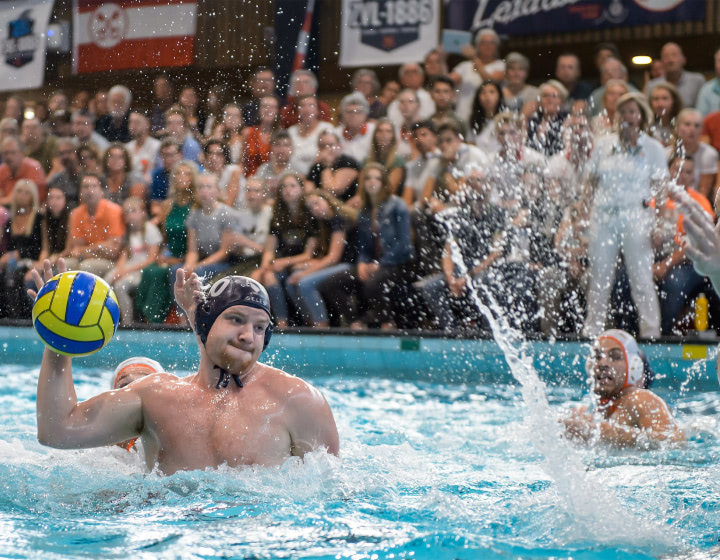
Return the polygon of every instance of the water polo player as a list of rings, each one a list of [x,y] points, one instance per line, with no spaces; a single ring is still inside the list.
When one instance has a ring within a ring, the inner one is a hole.
[[[185,282],[184,270],[179,269],[176,283],[176,297],[195,324],[200,342],[200,363],[197,372],[185,378],[162,372],[139,379],[122,389],[105,392],[78,403],[72,378],[72,358],[46,349],[43,356],[37,393],[38,440],[51,447],[73,449],[108,445],[138,437],[142,440],[147,467],[167,474],[182,470],[214,468],[223,465],[278,465],[290,456],[302,456],[313,450],[323,448],[334,454],[338,454],[339,440],[333,415],[323,395],[309,383],[257,361],[270,340],[271,324],[269,301],[264,287],[248,278],[233,276],[225,277],[201,293],[196,275]],[[52,278],[51,264],[47,260],[44,266],[45,280]],[[36,284],[40,287],[44,281],[35,273]],[[204,293],[202,301],[198,302],[192,297]]]
[[[573,411],[569,417],[562,420],[568,438],[584,441],[595,440],[620,447],[629,447],[653,445],[665,441],[673,443],[684,441],[684,434],[677,424],[664,400],[648,389],[652,381],[652,370],[633,337],[627,332],[620,330],[608,330],[600,335],[593,347],[592,353],[587,363],[587,372],[599,401],[594,415],[585,406]]]

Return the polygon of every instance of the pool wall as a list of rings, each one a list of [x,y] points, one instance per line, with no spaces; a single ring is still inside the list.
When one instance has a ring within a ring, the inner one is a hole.
[[[389,335],[329,334],[317,333],[276,333],[262,360],[292,373],[313,378],[341,373],[348,375],[386,376],[392,371],[395,378],[454,383],[509,383],[513,381],[509,368],[498,345],[492,340]],[[110,344],[96,354],[75,360],[81,367],[111,369],[122,360],[132,355],[145,355],[158,360],[170,371],[194,369],[200,361],[195,338],[189,331],[129,330],[120,329]],[[670,389],[717,390],[718,382],[715,374],[714,361],[704,359],[714,354],[715,341],[699,341],[692,343],[657,343],[641,345],[656,373],[656,385]],[[539,376],[549,384],[578,385],[585,381],[584,363],[589,351],[588,342],[570,341],[557,342],[535,341],[529,344]],[[32,327],[4,327],[0,328],[0,358],[5,363],[40,364],[44,346]]]

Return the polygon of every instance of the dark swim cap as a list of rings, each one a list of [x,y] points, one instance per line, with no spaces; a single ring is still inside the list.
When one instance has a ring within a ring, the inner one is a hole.
[[[197,307],[195,318],[195,329],[204,345],[213,324],[222,312],[232,306],[241,305],[255,308],[265,311],[272,320],[268,293],[262,285],[253,279],[242,276],[227,276],[214,283],[209,289],[205,297],[205,301]],[[267,348],[272,335],[272,321],[266,329],[265,334],[263,350]]]

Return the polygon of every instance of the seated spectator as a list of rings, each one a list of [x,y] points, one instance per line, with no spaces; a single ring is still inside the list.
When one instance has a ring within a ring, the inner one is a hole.
[[[504,253],[504,234],[506,223],[506,212],[490,202],[490,188],[479,170],[473,170],[463,181],[458,197],[461,203],[443,213],[443,221],[447,228],[448,235],[442,255],[441,272],[432,274],[416,282],[415,286],[433,315],[433,319],[440,330],[449,330],[478,326],[484,322],[470,294],[471,283],[492,287],[496,282],[494,268]],[[479,290],[478,295],[485,300],[483,292]],[[452,254],[455,249],[459,254]]]
[[[233,265],[225,274],[249,276],[260,266],[263,251],[269,234],[272,215],[272,207],[266,203],[263,182],[255,177],[248,180],[244,193],[245,201],[244,206],[238,209],[237,230],[230,239],[229,245],[225,248]]]
[[[297,99],[298,117],[298,122],[287,130],[293,142],[293,152],[290,164],[304,176],[308,175],[317,155],[317,142],[321,133],[328,130],[332,130],[332,124],[320,120],[318,101],[316,97],[311,95]]]
[[[45,133],[39,120],[35,117],[27,119],[22,122],[20,138],[25,147],[24,151],[26,156],[39,162],[43,168],[46,175],[49,174],[53,166],[53,160],[56,155],[56,137]]]
[[[340,124],[336,129],[340,138],[342,153],[359,162],[365,160],[368,156],[374,130],[375,123],[368,123],[369,105],[364,96],[358,92],[344,96],[340,104]]]
[[[408,159],[412,157],[412,151],[413,147],[411,142],[412,136],[412,126],[421,120],[420,113],[420,106],[416,92],[410,89],[405,89],[400,92],[397,100],[398,114],[399,116],[395,119],[390,119],[394,125],[396,131],[397,141],[397,153],[404,158]]]
[[[382,117],[386,116],[386,106],[378,97],[380,90],[380,83],[375,72],[372,70],[363,68],[354,72],[351,82],[352,92],[359,92],[364,96],[368,104],[369,109],[366,117],[371,120],[376,120]]]
[[[68,97],[62,90],[57,90],[52,92],[49,98],[48,103],[48,109],[50,113],[57,111],[63,111],[68,110],[69,106],[69,102]]]
[[[69,228],[69,221],[70,211],[68,207],[65,193],[59,186],[49,185],[48,192],[44,212],[42,216],[42,249],[40,257],[38,260],[41,264],[47,259],[54,265],[65,250]]]
[[[349,230],[354,224],[354,212],[343,206],[341,202],[326,191],[314,190],[305,195],[305,203],[317,223],[316,248],[314,255],[303,263],[296,265],[285,281],[285,289],[291,300],[300,311],[304,324],[321,328],[328,328],[330,324],[328,311],[319,290],[319,285],[327,278],[350,269],[358,248],[348,238]]]
[[[627,69],[617,56],[610,56],[600,63],[600,81],[601,85],[594,90],[589,99],[588,112],[591,117],[598,115],[602,109],[602,99],[605,93],[607,84],[610,80],[618,80],[626,83],[629,91],[638,91],[630,82]]]
[[[594,134],[598,136],[613,132],[616,113],[617,100],[622,96],[630,91],[625,81],[612,79],[606,82],[602,99],[601,112],[592,118],[591,127]]]
[[[468,140],[478,146],[490,159],[499,149],[499,144],[495,135],[495,128],[494,117],[505,108],[501,85],[491,81],[485,81],[480,86],[475,94],[470,122],[470,132]]]
[[[505,107],[510,111],[521,112],[527,117],[532,113],[537,105],[539,98],[540,91],[537,87],[527,84],[530,64],[528,57],[516,52],[511,52],[505,57],[506,71],[506,79],[504,83],[503,94]],[[525,107],[533,106],[533,111],[526,112]]]
[[[132,166],[130,156],[122,143],[114,142],[107,149],[102,159],[102,169],[107,182],[106,199],[121,205],[130,196],[146,200],[146,185],[141,175],[132,171]]]
[[[128,143],[131,139],[128,127],[129,121],[129,115],[132,99],[132,95],[129,89],[122,85],[115,85],[108,91],[107,96],[108,113],[100,115],[96,123],[96,131],[104,137],[110,142],[117,141],[124,143]],[[94,114],[98,115],[97,110]]]
[[[385,82],[379,95],[378,96],[378,100],[384,108],[385,113],[382,117],[387,117],[387,108],[398,96],[402,88],[400,84],[397,80],[391,79]]]
[[[198,172],[195,164],[190,161],[182,161],[174,167],[170,177],[170,187],[168,199],[159,209],[158,222],[165,238],[165,246],[156,263],[150,265],[142,270],[141,280],[137,289],[136,300],[138,312],[146,321],[153,323],[161,323],[166,320],[173,304],[173,293],[169,280],[171,267],[179,267],[184,263],[187,252],[187,231],[185,223],[195,202]]]
[[[122,207],[104,198],[106,187],[103,176],[87,173],[82,177],[80,191],[80,205],[70,213],[70,232],[64,254],[69,270],[75,269],[93,273],[99,276],[105,276],[114,266],[120,255],[125,228],[122,216]]]
[[[79,195],[82,170],[79,161],[76,147],[72,138],[67,137],[63,138],[59,138],[57,142],[57,154],[63,170],[53,176],[48,183],[48,190],[56,188],[63,192],[68,209],[73,209],[79,204]]]
[[[452,71],[450,76],[459,88],[457,107],[457,113],[464,122],[469,122],[472,110],[472,105],[476,91],[483,81],[492,80],[502,84],[505,78],[505,62],[499,57],[500,39],[494,30],[487,28],[478,31],[474,39],[474,51],[470,57],[472,59],[459,63]]]
[[[378,121],[374,130],[368,158],[365,160],[364,164],[373,162],[381,164],[386,170],[388,175],[388,183],[392,193],[398,194],[403,180],[405,159],[398,154],[397,140],[394,127],[390,120],[383,118]]]
[[[229,268],[231,264],[224,248],[228,246],[232,235],[235,231],[238,218],[236,211],[227,205],[219,201],[220,193],[217,177],[210,173],[204,172],[199,175],[198,179],[195,205],[185,222],[187,233],[187,253],[183,267],[187,275],[195,272],[201,277],[211,278]],[[174,284],[176,271],[179,266],[175,266],[171,268],[170,284]]]
[[[144,201],[139,198],[132,196],[124,201],[122,207],[126,231],[120,256],[112,270],[106,274],[105,279],[113,288],[118,300],[121,317],[121,324],[128,325],[134,323],[134,293],[140,283],[143,269],[153,264],[157,261],[163,239],[161,233],[155,225],[148,221]]]
[[[715,150],[720,152],[720,110],[707,115],[703,121],[703,128],[701,137],[701,141],[710,144]]]
[[[290,83],[288,101],[281,111],[281,127],[287,129],[297,124],[300,119],[300,101],[307,96],[317,97],[318,84],[316,76],[312,71],[301,69],[293,72],[290,77]],[[332,110],[328,104],[317,99],[317,116],[318,120],[326,122],[331,122],[332,118]]]
[[[718,152],[711,146],[700,141],[702,125],[702,118],[700,112],[695,109],[686,108],[679,113],[675,123],[674,142],[665,150],[668,160],[678,157],[692,158],[692,167],[694,172],[692,188],[708,199],[714,199],[714,191],[718,167]]]
[[[429,51],[425,56],[423,63],[424,72],[430,82],[435,78],[439,76],[446,76],[449,72],[447,61],[448,54],[441,48],[436,48]]]
[[[402,197],[410,209],[414,207],[419,208],[426,183],[431,177],[435,177],[439,171],[440,159],[441,154],[437,147],[438,141],[436,128],[432,120],[426,120],[415,124],[413,128],[413,139],[417,156],[405,164],[405,180],[402,193]]]
[[[459,123],[465,130],[466,124],[459,117],[454,110],[456,98],[455,83],[447,76],[442,75],[434,77],[430,87],[430,94],[435,104],[436,110],[431,119],[436,128],[447,122],[454,122]]]
[[[400,67],[398,75],[403,91],[410,91],[414,93],[418,104],[417,112],[414,122],[432,117],[436,110],[435,105],[429,93],[423,87],[425,79],[425,75],[421,66],[416,63],[406,63]],[[398,128],[407,123],[407,116],[405,111],[400,106],[402,95],[397,100],[393,101],[387,108],[387,116]]]
[[[487,167],[487,178],[492,188],[491,196],[493,203],[506,207],[514,207],[522,196],[521,187],[522,177],[528,173],[537,173],[548,165],[545,157],[527,145],[525,120],[522,114],[507,112],[502,112],[495,117],[496,134],[500,147],[497,155]]]
[[[696,106],[703,118],[712,113],[720,110],[720,48],[714,52],[714,68],[715,76],[709,80],[702,86],[698,95]]]
[[[589,83],[581,79],[581,66],[579,57],[573,53],[564,53],[559,55],[556,62],[555,77],[565,88],[568,92],[565,108],[568,112],[577,111],[584,111],[587,105],[588,100],[592,92],[592,88]]]
[[[3,162],[0,166],[0,205],[9,206],[12,198],[12,191],[16,182],[20,179],[30,179],[38,188],[39,197],[41,202],[45,200],[46,186],[46,178],[45,173],[40,163],[24,155],[24,147],[20,139],[16,137],[6,137],[0,144],[0,157]]]
[[[206,117],[200,105],[198,94],[193,86],[187,85],[181,88],[178,98],[178,105],[185,113],[187,117],[187,129],[190,134],[198,140],[202,138],[202,134],[204,130]]]
[[[82,144],[77,146],[76,152],[82,173],[87,173],[102,174],[102,168],[101,155],[100,153],[93,144]]]
[[[169,197],[170,177],[171,172],[177,164],[181,162],[182,156],[180,145],[173,138],[166,138],[162,141],[159,153],[161,161],[161,166],[153,172],[150,190],[150,208],[151,218],[156,225],[160,225],[163,203]]]
[[[293,144],[292,139],[288,132],[281,129],[274,133],[270,141],[271,146],[270,151],[270,157],[269,161],[261,166],[255,174],[255,178],[262,180],[265,192],[265,195],[268,200],[275,200],[278,191],[280,178],[285,174],[298,172],[291,164],[293,152]]]
[[[62,136],[72,136],[72,115],[69,111],[65,110],[63,111],[56,111],[49,115],[48,119],[44,124],[41,120],[40,122],[44,129],[48,130],[50,135],[55,137]]]
[[[559,259],[558,269],[560,273],[557,279],[557,289],[559,296],[551,305],[556,317],[557,331],[567,333],[580,334],[585,316],[585,294],[588,288],[589,279],[588,274],[588,229],[590,221],[590,200],[585,196],[564,209],[564,212],[554,239],[554,247]]]
[[[14,119],[7,117],[0,120],[0,142],[9,136],[18,137],[20,132],[18,122]],[[2,162],[1,158],[0,162]]]
[[[646,86],[645,91],[646,95],[653,90],[651,89],[663,81],[672,84],[677,90],[682,101],[683,107],[695,107],[698,95],[701,88],[705,83],[705,79],[702,74],[693,72],[687,72],[684,68],[687,61],[680,46],[672,41],[662,46],[660,58],[662,62],[664,70],[664,76],[650,81]]]
[[[0,257],[0,316],[15,319],[29,319],[31,314],[31,302],[25,290],[25,281],[31,279],[30,274],[40,257],[42,246],[42,221],[39,209],[38,187],[30,180],[22,179],[17,181],[11,194],[9,221],[5,224],[5,236],[7,240],[6,252]]]
[[[259,121],[257,126],[246,127],[242,132],[243,140],[243,152],[242,161],[246,177],[253,176],[261,165],[269,161],[270,141],[272,134],[280,128],[279,117],[279,100],[273,96],[266,96],[261,99],[258,114]]]
[[[430,212],[435,214],[446,207],[449,203],[452,196],[457,192],[458,186],[457,177],[467,175],[472,168],[486,169],[488,164],[488,157],[476,146],[465,143],[460,128],[450,122],[441,126],[438,130],[438,143],[442,159],[438,175],[429,179],[425,186],[422,200]]]
[[[240,208],[244,203],[244,192],[246,181],[242,167],[238,165],[229,163],[229,150],[226,144],[222,140],[216,139],[209,139],[204,146],[205,162],[204,170],[218,176],[218,184],[221,194],[220,198],[226,204],[232,207]]]
[[[165,129],[167,133],[167,137],[172,139],[180,145],[183,158],[198,163],[202,152],[202,148],[198,142],[193,136],[189,128],[187,115],[183,109],[175,105],[165,113]]]
[[[165,132],[165,112],[171,107],[175,100],[175,96],[174,85],[167,76],[161,74],[155,77],[153,84],[153,98],[152,107],[150,115],[151,129],[151,133],[156,136],[162,136]],[[96,110],[94,114],[99,114]]]
[[[356,195],[359,165],[357,161],[342,152],[339,135],[334,131],[328,130],[321,133],[318,139],[317,157],[313,166],[308,173],[306,188],[315,188],[325,191],[344,202]]]
[[[406,327],[417,304],[410,297],[410,283],[414,280],[412,268],[414,255],[411,237],[410,216],[407,206],[399,197],[391,194],[386,172],[382,165],[370,162],[364,168],[359,182],[362,205],[358,219],[358,244],[359,252],[357,268],[330,277],[323,282],[320,289],[326,301],[338,302],[354,293],[359,295],[361,306],[359,314],[349,301],[346,312],[353,320],[353,327],[380,326],[387,329],[395,326]]]
[[[152,173],[155,163],[158,159],[161,141],[150,136],[150,121],[143,113],[136,111],[131,111],[129,118],[129,132],[132,139],[125,146],[131,157],[132,169],[134,172],[142,174],[144,181],[148,184],[152,182]]]
[[[95,145],[96,149],[103,153],[111,143],[95,130],[95,116],[86,109],[78,110],[72,114],[71,121],[72,136],[76,145],[84,143],[91,143]]]
[[[15,120],[20,126],[24,118],[25,108],[25,101],[18,95],[11,95],[6,99],[4,111],[1,118],[10,118]]]
[[[223,120],[213,129],[212,139],[219,139],[225,142],[229,150],[229,161],[233,164],[237,164],[241,163],[243,148],[243,135],[242,137],[243,123],[241,109],[237,104],[231,103],[224,106],[223,111]]]
[[[562,108],[567,98],[568,93],[564,86],[556,80],[550,80],[540,85],[540,104],[537,110],[530,118],[528,122],[528,135],[527,142],[530,147],[547,157],[553,155],[562,149],[562,124],[569,113]]]
[[[658,285],[661,314],[661,330],[663,335],[681,334],[677,324],[683,307],[692,302],[699,293],[709,289],[704,278],[695,271],[692,263],[685,254],[683,238],[685,234],[682,214],[673,200],[668,200],[659,210],[659,226],[654,234],[655,262],[653,268],[654,278]],[[714,219],[715,215],[707,198],[693,188],[694,178],[694,162],[691,156],[685,158],[675,155],[669,165],[671,178]]]
[[[289,325],[289,312],[285,287],[285,281],[293,272],[311,259],[317,248],[316,225],[305,203],[303,180],[299,175],[287,174],[281,178],[279,191],[273,210],[270,232],[264,248],[260,268],[253,273],[252,277],[262,283],[266,288],[270,297],[275,323],[280,329]]]
[[[254,73],[250,85],[250,90],[252,99],[242,107],[242,119],[246,125],[251,127],[258,126],[260,122],[259,115],[260,102],[264,97],[275,95],[275,76],[272,69],[265,67],[259,67]]]
[[[650,88],[649,96],[650,106],[654,115],[654,121],[651,126],[652,137],[665,146],[672,144],[674,127],[676,118],[683,107],[681,99],[677,90],[670,83],[660,82]]]

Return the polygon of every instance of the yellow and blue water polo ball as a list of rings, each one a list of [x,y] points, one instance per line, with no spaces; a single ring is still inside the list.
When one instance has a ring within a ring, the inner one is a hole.
[[[51,350],[69,356],[85,356],[98,351],[110,341],[117,329],[120,313],[117,299],[112,289],[104,280],[93,274],[79,271],[68,271],[55,276],[39,290],[32,311],[32,322],[39,336]]]

